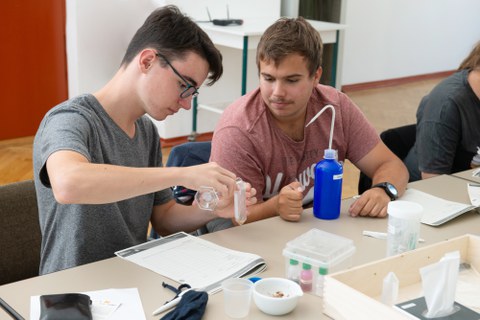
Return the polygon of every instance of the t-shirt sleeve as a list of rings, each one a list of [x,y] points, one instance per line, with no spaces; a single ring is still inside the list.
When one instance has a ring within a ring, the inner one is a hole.
[[[236,127],[230,126],[226,126],[215,131],[212,141],[212,148],[210,160],[217,163],[224,168],[233,172],[243,180],[250,183],[252,187],[257,190],[257,200],[262,201],[261,197],[264,186],[262,167],[258,162],[259,157],[256,153],[253,143],[243,131]]]
[[[341,104],[346,107],[342,113],[342,117],[344,117],[343,128],[346,145],[346,158],[350,160],[354,164],[360,160],[365,156],[377,145],[380,140],[379,136],[375,128],[374,128],[360,109],[350,98],[343,94],[341,98],[342,99]]]
[[[78,112],[74,112],[70,110],[59,110],[51,113],[46,119],[41,130],[41,134],[39,138],[41,168],[39,172],[41,182],[47,187],[51,186],[46,169],[46,162],[50,155],[61,150],[70,150],[81,154],[91,161],[87,146],[89,139],[88,135],[89,129],[89,124],[84,115]]]

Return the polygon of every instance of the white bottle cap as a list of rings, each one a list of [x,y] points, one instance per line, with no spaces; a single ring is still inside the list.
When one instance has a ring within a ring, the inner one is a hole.
[[[325,149],[324,152],[324,158],[327,159],[335,159],[336,157],[336,151],[333,149]]]
[[[392,216],[400,219],[413,220],[419,220],[423,212],[423,207],[419,204],[414,202],[401,200],[395,200],[397,201],[392,201],[388,203],[387,211],[389,216]]]

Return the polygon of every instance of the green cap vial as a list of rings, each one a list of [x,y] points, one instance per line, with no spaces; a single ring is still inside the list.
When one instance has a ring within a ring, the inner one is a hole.
[[[324,267],[319,267],[319,274],[322,275],[327,275],[328,273],[328,268]]]

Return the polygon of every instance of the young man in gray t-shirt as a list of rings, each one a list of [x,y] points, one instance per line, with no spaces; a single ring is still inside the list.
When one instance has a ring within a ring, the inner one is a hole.
[[[192,21],[171,5],[153,12],[133,37],[118,71],[108,83],[97,92],[76,97],[57,106],[48,112],[40,125],[34,141],[34,177],[38,201],[42,240],[40,274],[48,273],[114,256],[115,251],[146,241],[148,222],[160,235],[181,231],[193,231],[216,217],[233,217],[232,198],[236,175],[213,163],[183,168],[162,168],[161,148],[158,133],[155,126],[146,114],[157,120],[162,120],[183,108],[189,110],[192,97],[198,94],[197,88],[208,78],[211,85],[222,75],[221,55],[206,34]],[[172,198],[169,186],[180,185],[195,190],[202,186],[211,186],[223,195],[217,208],[214,212],[200,211],[199,207],[178,205]],[[255,203],[255,190],[247,186],[248,204]]]

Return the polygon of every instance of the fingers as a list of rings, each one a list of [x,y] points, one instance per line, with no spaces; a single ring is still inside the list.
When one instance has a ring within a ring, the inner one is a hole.
[[[286,203],[285,202],[281,203],[279,203],[277,211],[282,219],[286,220],[287,221],[298,221],[300,220],[303,209],[301,201],[290,201]]]
[[[214,188],[219,195],[228,196],[226,197],[232,196],[235,189],[235,183],[236,175],[232,172],[223,168],[214,162],[212,162],[190,167],[185,167],[185,170],[190,170],[186,178],[190,181],[186,185],[189,189],[197,190],[203,186]]]
[[[303,189],[299,182],[294,182],[280,189],[280,194],[278,195],[277,208],[277,212],[281,218],[287,221],[299,221],[301,217],[303,210],[302,202],[303,198]]]
[[[290,188],[292,190],[300,192],[303,192],[305,188],[304,187],[299,181],[294,181],[283,188]]]
[[[303,193],[304,189],[302,185],[298,182],[296,181],[297,182],[293,182],[288,185],[284,186],[280,191],[279,195],[288,199],[296,201],[301,200],[303,200]]]
[[[282,212],[280,215],[281,218],[287,221],[294,222],[296,222],[300,220],[302,210],[295,212],[292,211],[288,212]]]
[[[358,199],[350,206],[349,211],[350,215],[354,217],[356,216],[369,217],[377,217],[382,218],[387,216],[387,207],[390,200],[386,194],[384,194],[383,190],[379,189],[380,193],[372,190],[367,191]]]
[[[256,193],[257,195],[256,189],[251,187],[250,183],[246,183],[246,193],[247,207],[251,205],[256,204],[257,202]]]

